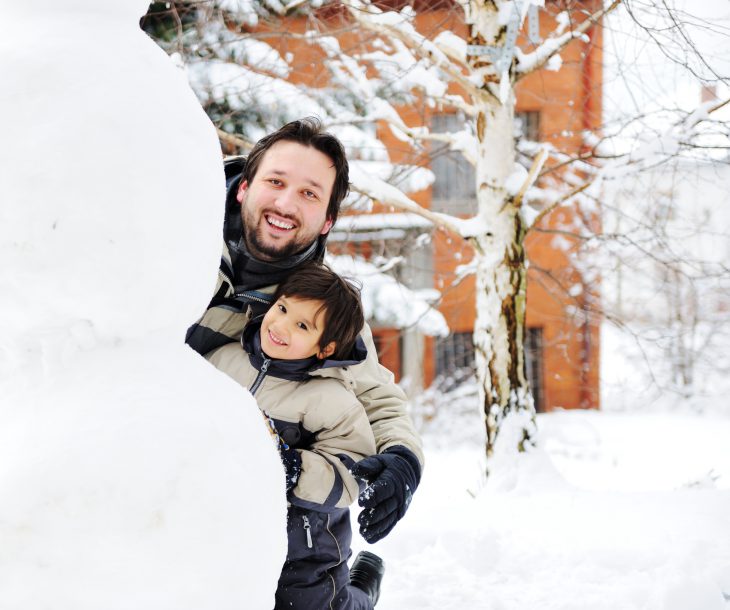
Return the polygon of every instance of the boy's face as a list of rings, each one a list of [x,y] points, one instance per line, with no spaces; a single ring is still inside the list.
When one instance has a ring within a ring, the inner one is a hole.
[[[331,342],[324,350],[320,349],[319,342],[322,336],[324,319],[324,310],[318,311],[323,306],[323,301],[281,296],[268,311],[264,317],[260,331],[262,348],[266,355],[272,358],[287,360],[304,359],[315,355],[319,358],[325,358],[332,354],[335,348],[335,343]]]

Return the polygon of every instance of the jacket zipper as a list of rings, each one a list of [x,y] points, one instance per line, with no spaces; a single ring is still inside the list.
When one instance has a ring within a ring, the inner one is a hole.
[[[305,515],[303,515],[303,526],[305,530],[306,534],[307,542],[307,547],[311,550],[313,547],[311,531],[311,526],[308,517]]]
[[[253,396],[259,388],[262,383],[265,376],[266,376],[271,359],[269,358],[264,358],[264,359],[258,374],[255,380],[249,389],[250,392]]]
[[[239,298],[244,298],[251,301],[255,301],[267,305],[271,305],[271,301],[263,298],[251,295],[247,292],[234,292],[234,297]]]

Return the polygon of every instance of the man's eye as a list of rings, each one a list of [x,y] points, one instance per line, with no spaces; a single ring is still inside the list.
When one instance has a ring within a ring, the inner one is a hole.
[[[277,179],[269,179],[269,182],[273,185],[278,186],[282,185],[282,184],[281,180]]]
[[[315,199],[317,198],[317,194],[311,191],[305,191],[304,193],[307,198],[311,199]]]

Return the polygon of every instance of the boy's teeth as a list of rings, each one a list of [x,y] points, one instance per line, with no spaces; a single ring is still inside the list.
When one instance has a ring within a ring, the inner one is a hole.
[[[286,223],[270,217],[267,217],[267,221],[271,224],[279,228],[286,229],[292,229],[294,225],[292,224]]]

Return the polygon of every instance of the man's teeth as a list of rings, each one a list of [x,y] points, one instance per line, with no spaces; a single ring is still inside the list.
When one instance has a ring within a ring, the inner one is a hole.
[[[267,221],[274,226],[284,229],[290,229],[294,228],[294,225],[289,223],[284,222],[270,217],[266,217]]]

